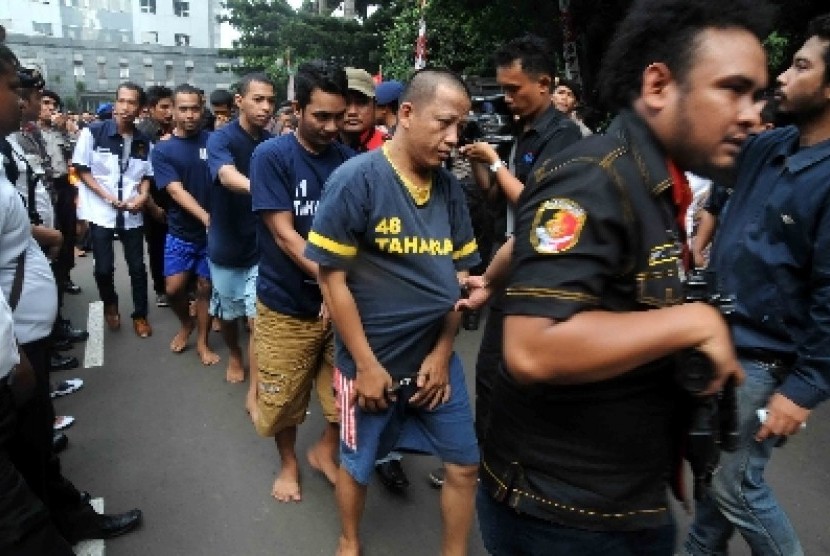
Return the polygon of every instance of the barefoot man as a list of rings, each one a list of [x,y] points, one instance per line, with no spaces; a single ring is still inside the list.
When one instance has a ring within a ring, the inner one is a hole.
[[[457,143],[471,103],[465,84],[451,72],[425,69],[415,74],[401,98],[397,131],[383,148],[359,155],[340,166],[329,179],[309,236],[305,256],[319,264],[319,278],[324,298],[336,327],[337,388],[341,413],[340,466],[335,486],[342,527],[337,554],[342,556],[359,554],[358,530],[368,484],[376,460],[396,448],[436,454],[444,461],[446,477],[441,496],[443,530],[442,553],[446,556],[466,555],[479,458],[470,405],[461,362],[452,349],[461,314],[452,310],[461,293],[458,281],[479,259],[462,187],[442,165]]]
[[[171,306],[181,323],[181,328],[169,345],[172,352],[177,353],[184,351],[191,332],[197,327],[197,353],[203,365],[214,365],[221,358],[208,347],[209,320],[208,307],[211,291],[211,286],[207,255],[207,230],[210,219],[207,209],[212,182],[207,162],[207,149],[208,132],[200,129],[202,116],[201,91],[186,84],[178,87],[173,94],[173,117],[175,127],[169,140],[159,142],[151,155],[157,189],[168,191],[172,201],[167,212],[168,231],[165,242],[164,259],[165,287]],[[195,272],[196,278],[195,322],[189,311],[188,287]]]
[[[258,145],[272,136],[264,129],[274,111],[275,97],[273,84],[265,74],[253,73],[242,77],[234,98],[239,111],[238,117],[210,135],[207,146],[208,162],[214,184],[211,189],[210,208],[210,228],[208,236],[208,255],[213,289],[209,312],[222,320],[222,335],[229,349],[229,357],[226,378],[227,382],[236,383],[244,381],[244,362],[239,342],[238,319],[247,317],[250,330],[254,329],[256,282],[259,256],[256,235],[256,219],[251,210],[250,184],[248,179],[251,155]],[[245,406],[252,415],[255,410],[256,384],[256,361],[253,348],[253,333],[248,346],[251,384]]]
[[[294,132],[267,141],[259,146],[252,157],[250,178],[253,210],[258,213],[259,273],[257,284],[257,314],[254,341],[259,370],[258,398],[255,425],[259,435],[274,436],[281,462],[281,469],[272,487],[272,495],[281,502],[300,502],[299,468],[295,449],[297,426],[304,421],[311,391],[315,383],[327,425],[320,440],[308,453],[309,464],[334,483],[337,475],[338,417],[333,394],[333,336],[317,281],[317,264],[306,258],[303,253],[325,181],[338,166],[353,155],[353,151],[336,141],[346,112],[347,77],[343,68],[321,62],[300,65],[295,77],[296,98],[294,105],[299,124]]]

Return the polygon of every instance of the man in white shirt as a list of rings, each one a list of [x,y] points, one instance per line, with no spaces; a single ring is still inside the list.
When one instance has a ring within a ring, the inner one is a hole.
[[[145,101],[144,92],[137,84],[126,82],[119,85],[112,119],[93,124],[81,131],[72,159],[80,180],[79,189],[79,218],[89,221],[95,261],[95,278],[104,307],[105,318],[110,330],[120,329],[120,316],[114,282],[114,261],[113,242],[116,232],[121,241],[129,271],[134,309],[132,316],[135,333],[142,338],[150,337],[152,330],[147,320],[148,304],[147,272],[144,257],[143,209],[148,197],[152,167],[149,156],[151,148],[150,138],[137,130],[134,123]]]

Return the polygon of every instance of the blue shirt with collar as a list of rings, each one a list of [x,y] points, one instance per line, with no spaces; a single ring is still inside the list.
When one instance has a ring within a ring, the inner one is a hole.
[[[811,409],[830,396],[830,139],[808,147],[799,147],[800,135],[796,127],[787,127],[763,133],[748,142],[740,156],[734,192],[723,210],[713,248],[710,265],[717,271],[724,292],[736,295],[736,309],[731,319],[733,337],[738,350],[756,349],[796,359],[778,391],[800,406]]]

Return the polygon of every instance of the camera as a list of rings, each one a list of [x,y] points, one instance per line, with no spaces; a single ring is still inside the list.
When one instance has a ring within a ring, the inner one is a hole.
[[[690,464],[694,477],[694,499],[701,499],[710,485],[713,474],[717,467],[721,451],[733,451],[737,449],[738,437],[738,412],[735,379],[730,379],[719,393],[707,396],[701,396],[715,375],[714,367],[708,356],[698,350],[690,349],[677,354],[676,382],[687,395],[689,410],[686,457]],[[725,295],[719,291],[716,272],[709,270],[697,269],[690,271],[684,284],[684,302],[705,302],[716,308],[726,317],[735,311],[735,301],[733,296]]]

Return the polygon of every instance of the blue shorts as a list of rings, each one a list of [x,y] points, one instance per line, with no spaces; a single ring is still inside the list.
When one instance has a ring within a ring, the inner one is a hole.
[[[408,405],[407,400],[411,395],[399,395],[397,399],[387,410],[376,413],[364,412],[357,404],[349,405],[348,400],[354,381],[339,374],[335,378],[341,422],[340,443],[340,464],[359,484],[368,484],[378,458],[384,456],[393,450],[399,450],[433,454],[446,463],[462,465],[478,465],[480,457],[474,428],[471,408],[460,358],[454,353],[450,361],[450,374],[451,396],[448,402],[432,410]]]
[[[212,284],[212,292],[209,310],[211,315],[227,321],[242,317],[254,318],[256,314],[256,284],[258,272],[258,264],[248,268],[228,267],[217,265],[209,260],[209,265]]]
[[[164,257],[164,276],[172,276],[187,272],[195,273],[198,277],[210,278],[210,271],[207,256],[207,245],[190,242],[167,233],[165,244]]]

